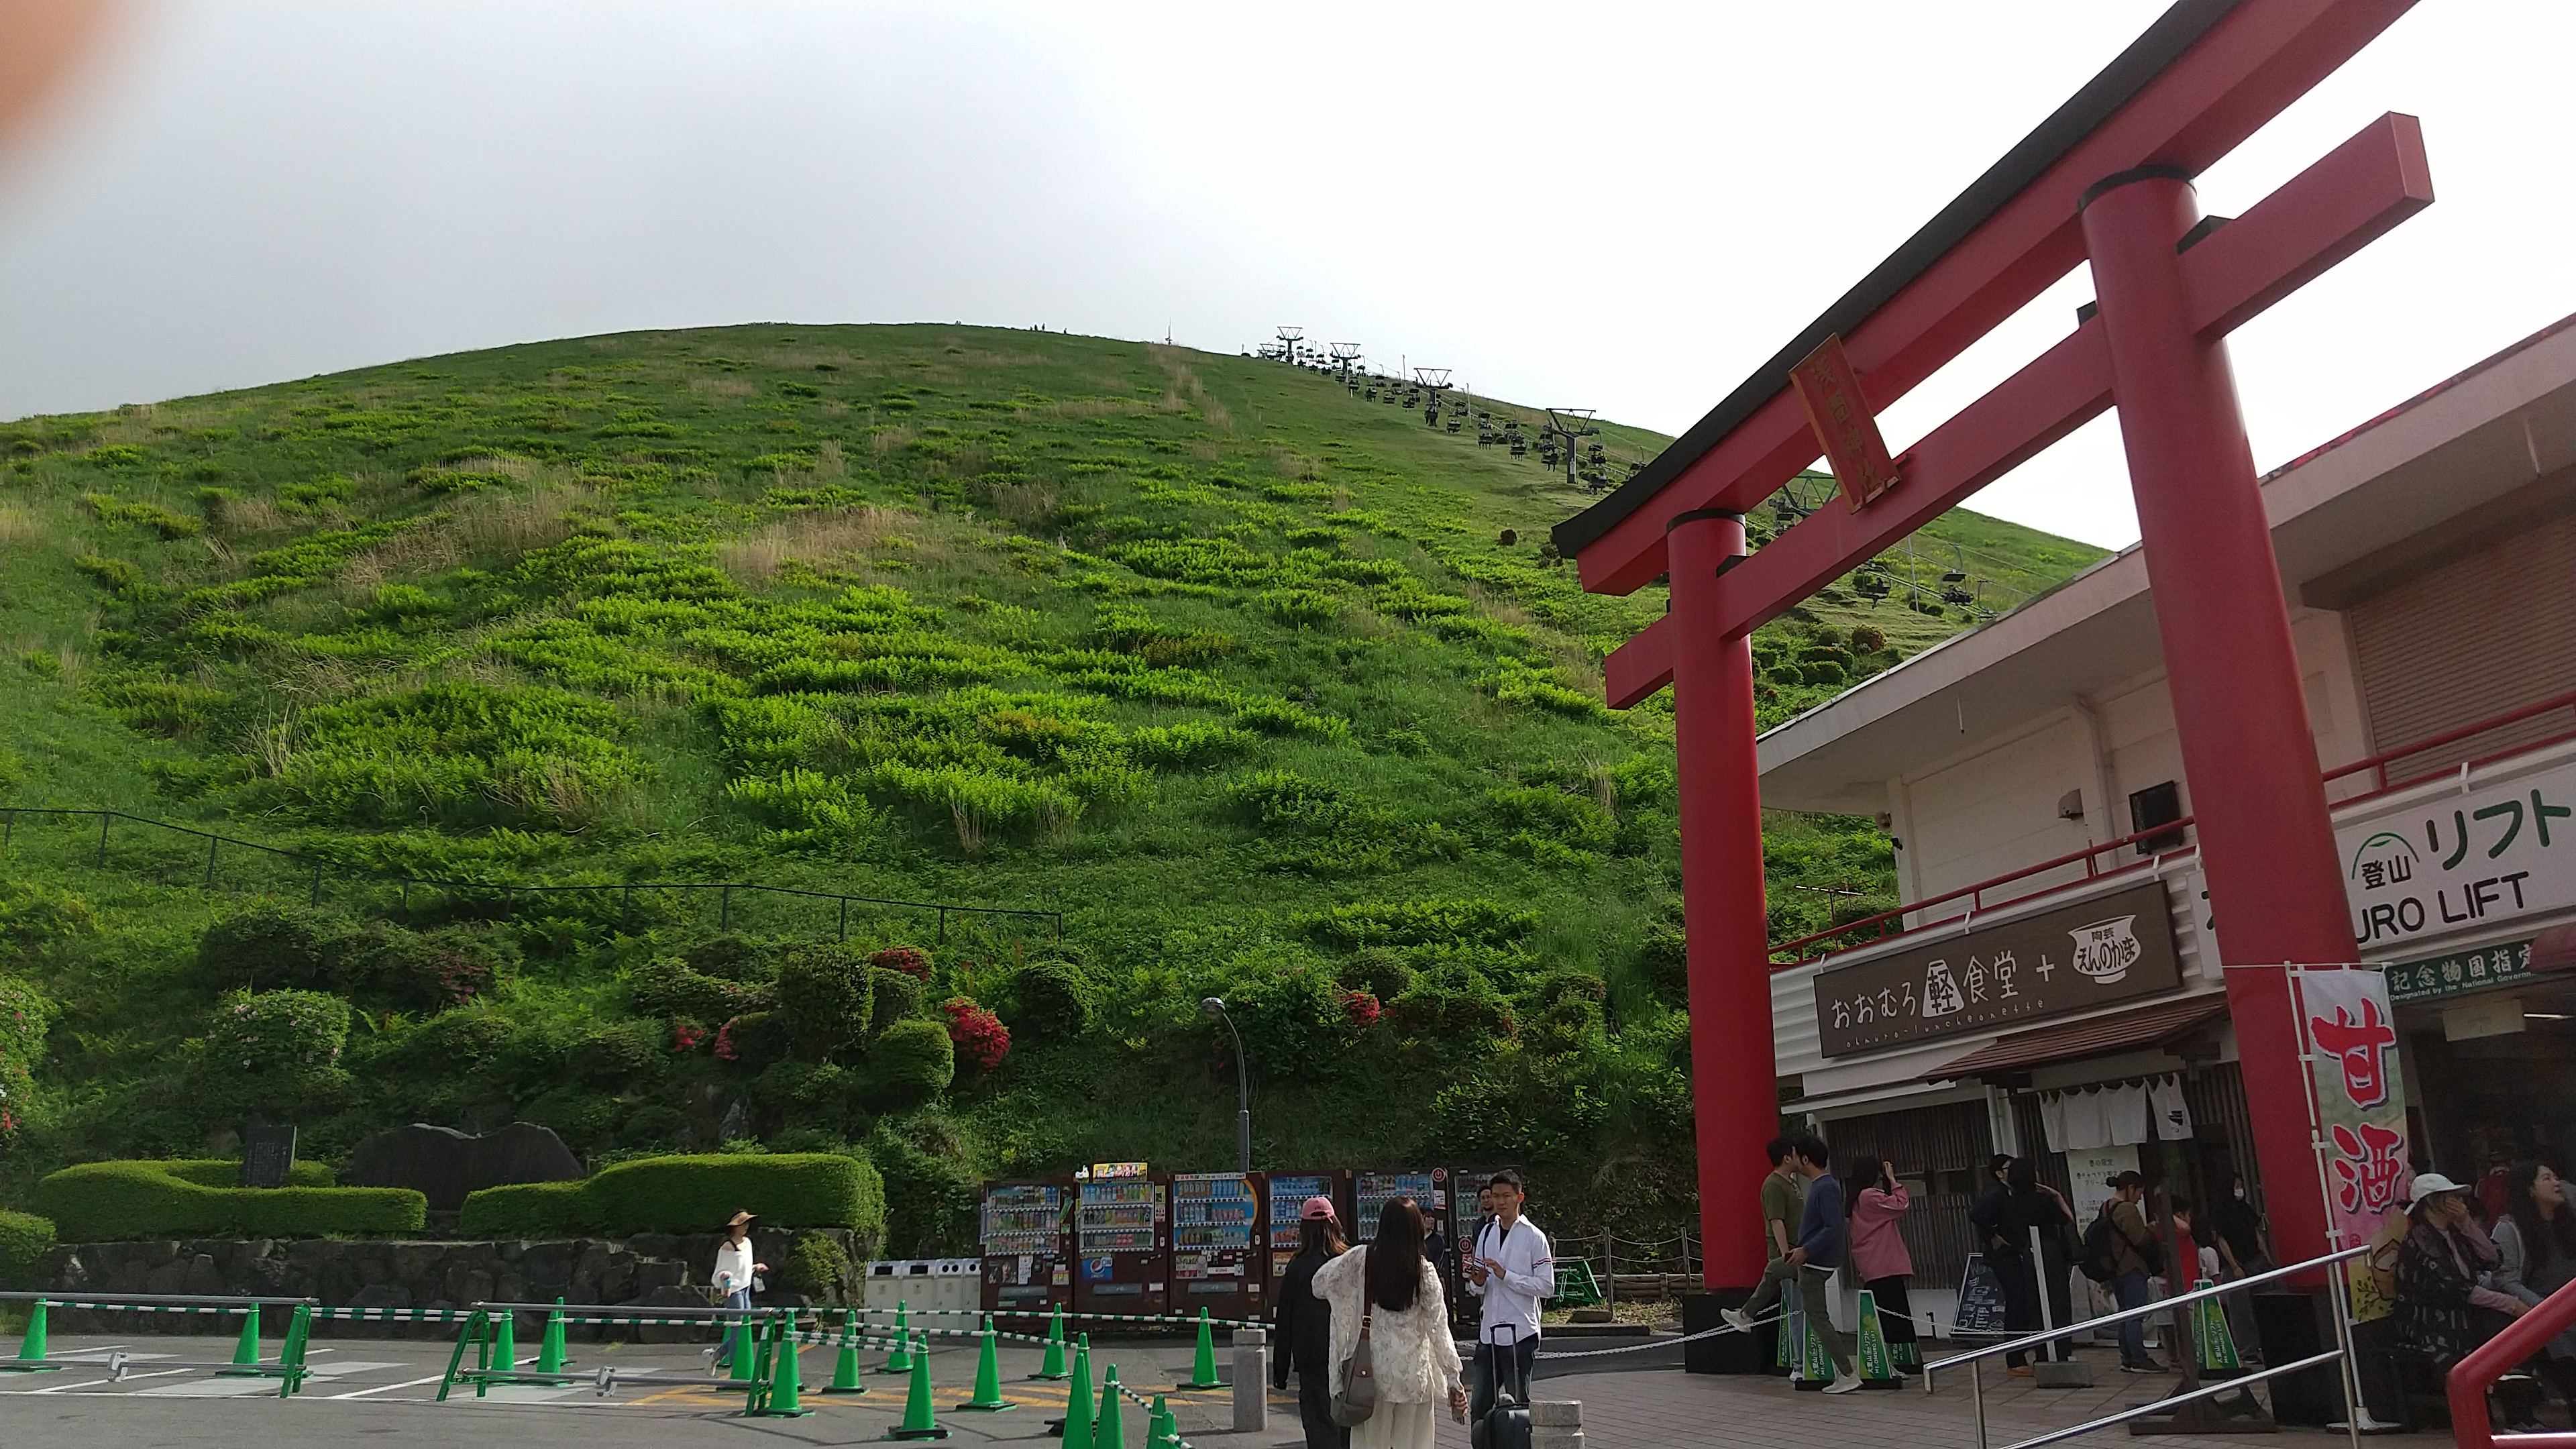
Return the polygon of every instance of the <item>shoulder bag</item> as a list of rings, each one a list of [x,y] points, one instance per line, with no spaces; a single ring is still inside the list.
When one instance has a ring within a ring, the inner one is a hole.
[[[1371,1336],[1371,1314],[1364,1311],[1357,1341],[1351,1355],[1343,1361],[1339,1387],[1330,1400],[1329,1415],[1334,1425],[1345,1429],[1359,1426],[1371,1418],[1376,1403]]]

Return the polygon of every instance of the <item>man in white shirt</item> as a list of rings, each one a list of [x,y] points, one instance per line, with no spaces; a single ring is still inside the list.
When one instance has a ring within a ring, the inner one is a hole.
[[[1555,1280],[1551,1245],[1539,1227],[1520,1213],[1524,1198],[1520,1175],[1508,1169],[1494,1174],[1487,1187],[1493,1219],[1480,1230],[1463,1264],[1469,1292],[1481,1295],[1483,1304],[1474,1359],[1475,1381],[1471,1421],[1480,1420],[1491,1409],[1496,1392],[1498,1345],[1507,1345],[1515,1360],[1509,1380],[1525,1397],[1539,1339],[1541,1300],[1554,1294]]]

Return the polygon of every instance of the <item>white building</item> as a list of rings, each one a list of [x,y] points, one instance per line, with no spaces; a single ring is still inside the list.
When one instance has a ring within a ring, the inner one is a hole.
[[[1914,1178],[1922,1200],[1907,1229],[1918,1259],[1916,1303],[1946,1317],[1969,1238],[1963,1214],[1990,1151],[2027,1153],[2084,1208],[2107,1170],[2129,1164],[2204,1202],[2225,1193],[2231,1169],[2256,1177],[2232,1038],[2198,884],[2191,803],[2163,672],[2145,559],[2134,546],[1977,630],[1951,639],[1761,737],[1758,753],[1766,807],[1880,816],[1896,839],[1902,919],[1810,945],[1772,980],[1784,1112],[1805,1114],[1838,1149],[1876,1148]],[[2465,1180],[2519,1154],[2576,1159],[2576,971],[2576,873],[2576,767],[2576,318],[2565,320],[2265,477],[2262,485],[2366,962],[2393,966],[2415,1158]],[[2171,929],[2151,914],[2131,923],[2142,959],[2117,1007],[2052,1000],[2015,943],[2119,918],[2115,896],[2160,884]],[[1922,975],[1932,957],[1954,962],[1963,1009],[1885,1016],[1867,998]],[[2144,1108],[2145,1087],[2165,1106],[2177,1087],[2191,1119],[2188,1137],[2093,1144]]]

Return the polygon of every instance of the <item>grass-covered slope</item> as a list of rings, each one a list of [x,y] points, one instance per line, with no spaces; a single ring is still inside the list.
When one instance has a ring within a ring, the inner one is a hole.
[[[387,1122],[543,1120],[594,1157],[736,1141],[807,1150],[866,1142],[887,1174],[898,1248],[961,1232],[959,1185],[975,1176],[1137,1156],[1181,1167],[1231,1158],[1232,1063],[1199,998],[1232,1002],[1255,1076],[1256,1154],[1269,1163],[1510,1157],[1586,1183],[1594,1217],[1670,1213],[1690,1189],[1668,703],[1605,711],[1597,659],[1662,610],[1661,590],[1597,599],[1539,541],[1583,501],[1556,471],[1276,362],[975,327],[753,327],[543,343],[0,429],[0,805],[110,807],[305,852],[322,874],[129,826],[100,853],[96,823],[16,819],[0,893],[0,990],[25,1005],[11,1113],[10,1193],[36,1165],[83,1156],[197,1151],[245,1116],[293,1117],[325,1156]],[[1837,593],[1758,635],[1766,719],[1783,718],[1965,621]],[[1773,929],[1789,935],[1885,901],[1886,845],[1865,823],[1778,823]],[[860,896],[1062,910],[1066,927],[965,919],[859,906],[838,954],[836,907],[780,899],[403,889],[398,874],[506,885],[745,881]],[[2035,592],[2096,551],[1965,515],[1945,522],[1999,589]],[[1015,1038],[994,1056],[988,1009]]]

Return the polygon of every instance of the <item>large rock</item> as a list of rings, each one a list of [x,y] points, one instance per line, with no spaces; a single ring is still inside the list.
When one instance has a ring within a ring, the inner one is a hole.
[[[423,1192],[431,1212],[459,1211],[467,1194],[479,1188],[516,1183],[575,1180],[585,1175],[580,1161],[551,1129],[520,1121],[491,1134],[475,1136],[450,1128],[418,1123],[381,1132],[359,1143],[339,1172],[338,1181],[344,1185],[412,1188]]]

